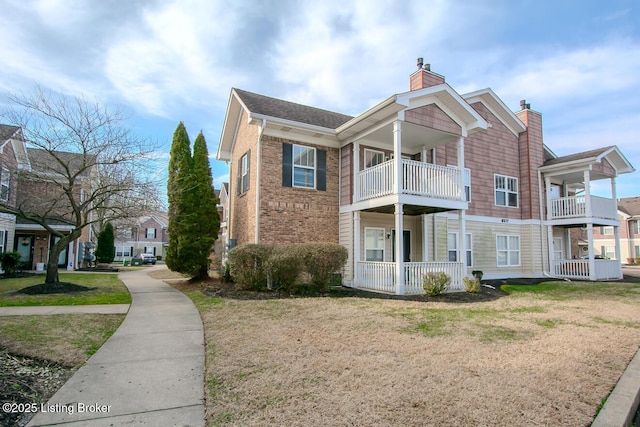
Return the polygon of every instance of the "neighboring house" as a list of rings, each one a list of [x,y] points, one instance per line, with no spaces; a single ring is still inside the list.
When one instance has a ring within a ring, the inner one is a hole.
[[[15,177],[17,173],[19,160],[19,155],[16,150],[21,148],[22,134],[21,128],[14,126],[4,125],[0,124],[0,204],[4,205],[8,208],[15,208],[16,198],[16,182]],[[15,229],[16,219],[15,215],[7,213],[0,213],[0,253],[13,250],[14,246]]]
[[[594,237],[593,246],[595,255],[606,258],[619,260],[623,263],[630,264],[634,263],[635,259],[640,258],[640,197],[632,197],[618,199],[618,206],[617,216],[620,224],[619,231],[619,254],[616,250],[616,231],[614,226],[609,225],[594,228]],[[573,238],[577,245],[575,253],[583,257],[589,254],[589,246],[587,242],[586,229],[585,227],[573,230]]]
[[[140,217],[136,220],[130,223],[122,223],[115,224],[115,261],[122,261],[143,253],[152,254],[164,260],[168,239],[167,229],[168,225],[168,218],[166,212],[156,212],[150,215]]]
[[[218,237],[214,246],[214,252],[216,257],[223,265],[226,263],[228,250],[229,250],[228,229],[229,195],[229,184],[225,182],[221,184],[221,189],[216,191],[219,200],[218,207],[218,212],[220,220],[220,227]]]
[[[522,100],[521,110],[513,114],[490,88],[460,95],[419,59],[418,70],[410,76],[410,91],[394,95],[355,117],[327,111],[232,88],[217,157],[230,163],[229,213],[225,224],[230,245],[253,243],[284,244],[319,241],[340,243],[349,250],[349,258],[343,273],[344,285],[398,294],[421,293],[423,273],[442,270],[451,276],[453,289],[465,289],[461,279],[478,269],[488,278],[552,276],[595,280],[622,278],[620,261],[573,258],[569,229],[585,226],[589,245],[593,246],[593,229],[600,226],[613,226],[618,236],[620,223],[616,217],[615,177],[635,170],[616,146],[558,158],[543,142],[541,115]],[[591,194],[591,182],[603,179],[611,181],[611,197],[596,197]]]
[[[70,233],[74,228],[69,216],[71,211],[70,207],[65,205],[66,199],[60,197],[60,188],[55,185],[51,186],[40,179],[34,181],[29,179],[24,175],[18,175],[17,190],[17,206],[23,205],[33,210],[41,209],[48,211],[51,218],[48,224],[51,228],[64,234]],[[50,250],[59,238],[53,235],[40,225],[32,221],[17,217],[15,228],[15,242],[14,249],[21,254],[22,269],[30,269],[43,270],[47,262]],[[27,148],[21,139],[14,144],[20,160],[18,166],[22,172],[33,172],[41,176],[51,176],[54,180],[60,166],[47,151],[33,148]],[[91,227],[85,227],[80,237],[69,244],[68,248],[61,252],[58,259],[58,266],[71,270],[82,264],[84,256],[84,245],[91,240]],[[76,200],[86,200],[87,195],[91,193],[92,184],[95,179],[93,168],[81,172],[76,178],[77,184],[71,189],[76,195]],[[63,152],[56,152],[56,157],[71,167],[80,167],[85,160],[82,154]]]

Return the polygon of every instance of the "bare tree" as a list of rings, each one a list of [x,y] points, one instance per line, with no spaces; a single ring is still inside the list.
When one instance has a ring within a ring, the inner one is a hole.
[[[26,160],[18,169],[18,195],[15,206],[0,205],[0,212],[7,212],[38,224],[58,239],[50,251],[47,266],[46,283],[58,283],[58,257],[70,242],[80,237],[84,228],[116,220],[137,217],[161,206],[159,183],[154,178],[154,166],[153,157],[156,147],[148,141],[133,134],[125,125],[126,119],[119,110],[110,111],[95,101],[90,101],[83,97],[60,96],[37,87],[32,95],[7,95],[12,103],[2,117],[12,124],[21,127],[26,148]],[[62,232],[58,224],[64,224],[69,231]]]

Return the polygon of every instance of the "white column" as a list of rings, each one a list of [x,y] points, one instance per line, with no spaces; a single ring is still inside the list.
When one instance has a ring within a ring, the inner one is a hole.
[[[616,260],[620,263],[622,262],[621,258],[620,239],[620,233],[619,231],[620,227],[618,226],[614,226],[615,249],[615,254]]]
[[[596,276],[595,273],[595,262],[594,253],[595,251],[593,237],[593,225],[590,221],[587,225],[587,239],[589,251],[589,256],[588,260],[589,268],[589,279],[594,281]]]
[[[547,230],[547,247],[549,263],[549,274],[556,275],[555,268],[554,258],[553,243],[553,227],[550,222],[552,217],[551,196],[551,181],[550,177],[546,176],[545,179],[545,195],[547,218],[546,226]]]
[[[457,166],[459,170],[458,174],[459,178],[459,183],[460,199],[463,200],[465,199],[464,190],[464,175],[463,177],[464,169],[464,138],[460,137],[458,140],[457,149]]]
[[[353,201],[359,200],[360,194],[360,190],[359,186],[360,186],[358,177],[359,171],[359,159],[360,145],[358,142],[354,142],[353,145],[352,164],[353,162],[353,177],[354,181],[353,184],[353,188],[354,194]]]
[[[426,146],[423,145],[422,147],[421,154],[421,162],[423,163],[427,163],[427,151]]]
[[[590,170],[585,170],[584,173],[585,198],[585,211],[587,219],[592,217],[591,197],[590,188]]]
[[[459,240],[458,245],[460,256],[460,260],[463,264],[462,277],[467,277],[466,254],[466,215],[465,210],[458,210],[459,226],[459,234],[458,238]]]
[[[353,253],[354,283],[354,287],[359,287],[360,285],[359,263],[361,259],[361,254],[360,243],[361,239],[360,234],[360,211],[353,211]]]
[[[396,228],[395,239],[396,256],[395,265],[395,275],[396,281],[395,286],[397,295],[405,295],[404,270],[404,258],[403,235],[403,203],[395,203],[395,230]]]
[[[398,194],[402,193],[403,183],[402,152],[401,121],[398,120],[393,123],[394,155],[394,179],[393,188],[394,194]],[[402,234],[402,229],[396,229],[399,230],[399,234]]]
[[[428,217],[425,213],[421,215],[422,219],[422,262],[428,262],[429,258],[428,249],[428,241],[429,243],[428,234]]]

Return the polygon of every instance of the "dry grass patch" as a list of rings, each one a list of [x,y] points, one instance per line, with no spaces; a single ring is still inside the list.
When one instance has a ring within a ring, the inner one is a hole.
[[[525,425],[589,425],[600,402],[607,396],[640,344],[640,312],[637,308],[640,296],[635,287],[624,299],[619,288],[611,298],[577,293],[570,297],[545,298],[543,294],[516,294],[491,301],[464,303],[392,300],[369,298],[310,298],[242,299],[231,296],[208,298],[207,285],[184,284],[181,288],[195,300],[201,310],[207,343],[207,425],[284,425],[299,426],[318,425],[399,426],[454,425],[500,426]]]

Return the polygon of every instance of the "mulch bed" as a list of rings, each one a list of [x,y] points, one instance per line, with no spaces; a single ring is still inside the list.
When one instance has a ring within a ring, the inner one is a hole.
[[[32,359],[20,356],[15,356],[0,350],[0,402],[4,403],[29,405],[36,404],[38,409],[41,403],[45,403],[72,375],[73,370],[67,367],[47,361]],[[30,413],[7,412],[3,410],[0,414],[0,426],[25,426],[34,414]]]
[[[46,284],[40,284],[27,287],[23,288],[14,292],[17,294],[38,295],[47,294],[72,293],[79,292],[83,292],[91,290],[96,288],[92,288],[84,286],[66,282],[56,282],[58,283]]]

